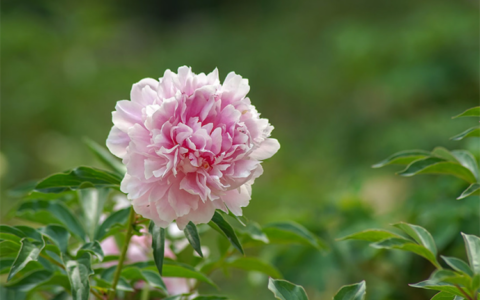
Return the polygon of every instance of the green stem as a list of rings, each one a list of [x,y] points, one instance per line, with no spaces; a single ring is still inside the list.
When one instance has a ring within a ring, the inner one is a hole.
[[[132,206],[130,212],[130,213],[127,225],[127,230],[125,240],[119,259],[117,267],[115,272],[113,281],[112,285],[112,289],[109,294],[108,300],[113,300],[115,296],[116,292],[116,287],[118,283],[122,269],[123,263],[124,263],[131,238],[133,235],[133,228],[135,224],[136,219],[135,218],[135,212]]]

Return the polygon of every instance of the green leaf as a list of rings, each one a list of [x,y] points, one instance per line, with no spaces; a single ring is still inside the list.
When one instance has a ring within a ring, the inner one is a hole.
[[[12,257],[13,255],[14,259],[17,255],[19,249],[20,251],[20,243],[15,242],[11,241],[4,241],[0,242],[0,257],[4,258],[5,257]]]
[[[13,227],[21,231],[25,234],[25,236],[29,238],[40,242],[43,240],[42,235],[37,230],[37,229],[27,226],[19,225]]]
[[[463,238],[465,243],[468,260],[471,268],[475,274],[480,274],[480,238],[476,236],[462,233]]]
[[[283,300],[308,300],[307,294],[302,286],[296,285],[288,281],[279,279],[278,280],[270,278],[269,277],[268,288],[271,292],[272,291],[276,299]]]
[[[16,228],[8,226],[9,225],[0,225],[0,239],[19,243],[22,238],[26,237],[26,235],[20,230]]]
[[[89,138],[84,138],[84,141],[87,146],[96,157],[100,161],[106,166],[110,168],[117,173],[122,176],[126,173],[126,168],[119,160],[119,159],[112,155],[108,150]]]
[[[52,223],[62,224],[66,228],[74,235],[84,241],[85,241],[86,235],[84,230],[79,221],[65,205],[59,201],[34,200],[25,202],[18,208],[17,213],[20,217],[33,221],[48,225]]]
[[[437,254],[437,250],[435,242],[433,238],[429,232],[424,228],[417,225],[410,224],[402,222],[393,225],[402,230],[415,240],[415,241],[429,250],[436,256]]]
[[[454,155],[447,149],[443,147],[437,147],[432,151],[432,155],[437,157],[445,159],[445,160],[454,162],[458,163],[458,161]]]
[[[370,230],[366,230],[359,232],[340,238],[339,240],[361,240],[371,242],[377,242],[390,238],[402,238],[402,237],[394,233],[385,230],[373,229],[368,229]]]
[[[53,272],[46,270],[36,270],[17,280],[6,285],[10,289],[27,292],[47,281],[53,276]]]
[[[247,225],[243,231],[245,233],[253,240],[255,241],[259,241],[265,244],[271,243],[267,236],[262,230],[260,226],[255,222],[251,221]]]
[[[89,276],[95,274],[91,268],[91,257],[89,253],[84,253],[75,260],[70,260],[66,262],[66,270],[71,286],[71,291],[73,300],[89,300],[90,289]]]
[[[109,189],[101,189],[87,188],[78,190],[79,201],[81,205],[83,212],[85,228],[87,229],[88,235],[92,241],[95,236],[95,232],[101,215],[103,211],[104,205],[109,193]]]
[[[169,261],[165,261],[165,263],[163,266],[163,277],[173,277],[192,278],[209,284],[217,288],[217,286],[204,274],[189,266],[184,264],[176,263]]]
[[[142,280],[146,282],[151,286],[164,291],[167,291],[166,287],[162,279],[158,273],[153,271],[147,270],[140,270],[139,268],[135,267],[128,267],[124,269],[123,269],[121,275],[126,279],[135,281]]]
[[[376,243],[371,244],[372,247],[382,249],[396,249],[411,252],[421,256],[428,260],[437,267],[440,267],[439,263],[438,263],[434,254],[429,250],[423,246],[414,243],[405,239],[394,238],[390,238]]]
[[[185,235],[190,244],[198,254],[203,258],[203,254],[201,248],[201,244],[199,235],[197,229],[196,225],[192,222],[190,221],[186,226],[184,230]]]
[[[477,180],[479,177],[478,170],[478,166],[475,157],[469,152],[465,150],[453,150],[452,153],[456,158],[459,163],[464,167],[471,171],[471,172],[475,177]]]
[[[8,273],[15,260],[16,259],[12,257],[8,257],[4,256],[3,252],[0,251],[1,254],[2,252],[2,256],[0,259],[0,274],[4,274]]]
[[[475,107],[468,109],[462,113],[451,118],[453,118],[453,119],[461,117],[480,117],[480,106],[476,107]]]
[[[373,165],[372,168],[380,168],[385,166],[388,165],[394,164],[407,165],[417,160],[425,158],[429,156],[430,156],[430,152],[422,150],[409,150],[405,151],[397,152],[386,159],[378,163]]]
[[[212,225],[212,223],[216,225],[220,230],[227,238],[230,242],[240,253],[244,254],[243,248],[242,247],[234,230],[230,224],[225,220],[221,214],[216,211],[210,223],[209,224],[212,228],[216,228]]]
[[[472,137],[480,137],[480,126],[476,126],[468,129],[463,132],[452,137],[449,139],[457,141],[465,138]]]
[[[413,162],[409,165],[402,171],[397,174],[408,177],[420,174],[441,174],[452,175],[471,183],[476,181],[474,174],[468,169],[464,167],[458,163],[447,161],[441,158],[435,157],[430,157]]]
[[[152,237],[152,245],[153,253],[155,264],[160,275],[164,275],[162,273],[164,256],[165,248],[165,240],[166,234],[165,229],[155,225],[153,221],[151,221],[149,227],[149,232]]]
[[[480,195],[480,184],[476,183],[473,183],[465,190],[463,192],[457,199],[458,200],[460,200],[470,196],[476,195]]]
[[[222,296],[210,295],[212,296],[199,296],[194,298],[193,300],[227,300],[230,298]]]
[[[21,246],[20,243],[15,242],[10,240],[5,240],[0,242],[0,252],[3,258],[4,257],[16,257],[19,250]]]
[[[349,285],[344,286],[338,291],[333,300],[363,300],[365,296],[366,292],[366,286],[365,281],[361,281],[360,283]]]
[[[329,248],[325,243],[304,227],[299,224],[292,222],[279,222],[277,223],[271,223],[264,226],[263,231],[267,236],[271,243],[286,244],[296,243],[301,244],[313,246],[319,250],[324,250]]]
[[[104,257],[104,253],[98,241],[94,241],[94,242],[85,243],[79,250],[77,253],[77,257],[81,256],[86,252],[87,252],[94,255],[101,261],[103,261]]]
[[[446,292],[439,292],[430,300],[456,300],[456,296],[450,293]]]
[[[70,235],[70,234],[63,226],[55,225],[48,225],[48,226],[41,228],[38,229],[38,231],[49,238],[59,249],[62,253],[67,253],[68,242]]]
[[[42,240],[42,242],[35,241],[31,242],[26,238],[21,239],[21,247],[17,257],[16,257],[15,261],[12,266],[9,274],[7,280],[8,281],[16,274],[20,271],[31,261],[37,261],[40,253],[45,246],[45,242]]]
[[[445,283],[441,283],[433,282],[429,280],[426,280],[415,284],[410,284],[408,285],[412,287],[425,289],[434,290],[440,291],[452,294],[458,296],[462,297],[464,296],[454,285]]]
[[[74,190],[91,187],[102,188],[118,188],[122,179],[120,175],[103,170],[89,167],[79,167],[72,170],[52,175],[44,179],[38,183],[35,189],[37,191],[45,193],[59,193],[68,190]]]
[[[260,272],[269,276],[276,278],[282,278],[282,276],[278,270],[273,266],[257,258],[251,257],[240,257],[238,258],[230,259],[225,262],[226,266],[240,269],[248,271],[255,271]]]
[[[113,226],[117,224],[119,225],[123,225],[127,222],[131,207],[127,207],[127,208],[122,209],[115,212],[109,215],[105,220],[99,227],[95,235],[95,240],[101,241],[102,240],[106,237],[108,236],[108,232]]]
[[[441,256],[444,261],[452,268],[456,271],[457,271],[472,277],[474,276],[474,274],[472,270],[467,263],[460,259],[453,257]]]

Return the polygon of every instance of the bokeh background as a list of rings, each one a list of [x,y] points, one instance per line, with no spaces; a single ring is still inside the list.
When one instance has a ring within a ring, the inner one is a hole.
[[[6,191],[20,183],[80,165],[98,165],[81,140],[86,136],[104,145],[111,126],[111,113],[117,100],[128,99],[131,84],[145,77],[160,78],[166,69],[176,70],[181,65],[192,66],[194,72],[209,72],[218,66],[222,79],[232,70],[250,80],[252,102],[275,127],[273,135],[283,145],[278,154],[264,163],[265,174],[255,183],[252,204],[244,210],[247,217],[262,224],[274,221],[295,220],[325,239],[331,246],[330,252],[324,253],[301,246],[270,246],[256,254],[276,265],[287,279],[304,286],[312,299],[329,299],[341,285],[366,280],[369,299],[428,299],[433,293],[412,288],[407,285],[427,278],[432,269],[426,261],[406,253],[377,251],[360,242],[337,242],[336,238],[366,228],[388,228],[392,222],[405,221],[419,224],[432,232],[441,253],[466,258],[459,231],[480,235],[478,198],[471,197],[459,202],[454,199],[467,185],[456,178],[430,176],[403,178],[393,175],[400,168],[370,169],[371,165],[397,151],[414,148],[430,150],[439,144],[450,149],[466,148],[478,155],[480,151],[479,139],[452,143],[448,138],[475,124],[476,120],[450,120],[452,116],[479,103],[479,14],[477,1],[419,0],[391,1],[374,0],[356,1],[229,1],[209,0],[113,1],[12,1],[5,0],[1,8],[1,140],[0,171],[2,187],[1,216],[16,204]],[[221,271],[212,275],[222,288],[221,293],[236,299],[273,299],[262,276],[240,272],[231,272],[229,279]],[[201,285],[202,292],[210,289]]]

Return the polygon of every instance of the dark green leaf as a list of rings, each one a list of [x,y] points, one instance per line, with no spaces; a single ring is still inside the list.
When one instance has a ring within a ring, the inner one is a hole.
[[[170,262],[166,262],[163,266],[163,277],[173,277],[192,278],[209,284],[213,286],[213,287],[217,287],[206,275],[187,265],[178,263],[174,264]]]
[[[456,300],[456,296],[450,293],[446,292],[439,292],[430,300]]]
[[[460,259],[453,257],[451,257],[441,256],[444,261],[452,268],[456,271],[460,272],[472,277],[474,274],[472,270],[467,263]]]
[[[53,273],[48,270],[36,270],[17,280],[6,285],[8,288],[20,291],[23,291],[27,292],[47,281],[52,277]]]
[[[16,257],[18,252],[21,246],[20,243],[8,240],[5,240],[0,242],[0,252],[3,258],[4,257]]]
[[[81,205],[83,212],[85,227],[87,229],[88,235],[90,239],[94,239],[97,226],[104,207],[104,204],[107,198],[109,193],[109,189],[100,189],[89,188],[78,190],[79,201]]]
[[[21,231],[25,234],[25,236],[29,238],[40,242],[43,240],[42,235],[37,230],[37,229],[27,226],[19,225],[13,227]]]
[[[26,236],[22,231],[17,229],[18,228],[11,227],[7,225],[0,225],[0,239],[19,243],[22,238],[26,237]]]
[[[467,129],[463,132],[452,137],[451,138],[451,139],[456,141],[461,140],[465,138],[472,137],[480,137],[480,127],[478,126]]]
[[[199,296],[194,298],[193,300],[227,300],[230,298],[222,296],[217,296],[213,295],[211,296]]]
[[[89,276],[94,273],[91,267],[91,257],[89,253],[84,253],[75,260],[70,260],[66,262],[66,269],[68,277],[70,281],[73,300],[89,300],[90,289]]]
[[[70,235],[70,234],[63,226],[55,225],[48,225],[48,226],[41,228],[38,229],[39,232],[46,236],[59,248],[62,253],[66,253],[67,252],[68,242]]]
[[[93,241],[95,242],[90,242],[83,245],[79,250],[77,254],[77,257],[82,256],[84,252],[87,252],[94,255],[101,261],[103,261],[104,257],[104,253],[98,241]]]
[[[160,275],[163,275],[162,271],[163,265],[164,256],[165,248],[165,240],[166,234],[165,229],[155,225],[153,221],[151,221],[149,227],[149,232],[152,236],[152,245],[154,260],[158,271],[159,271]]]
[[[31,242],[26,238],[21,239],[21,247],[17,257],[16,257],[15,261],[12,266],[9,274],[8,275],[7,281],[9,280],[16,274],[20,271],[31,261],[37,261],[40,253],[45,245],[45,241],[39,242],[35,241]]]
[[[476,107],[475,107],[468,109],[462,113],[451,118],[467,117],[480,117],[480,106]]]
[[[366,292],[366,286],[365,281],[361,281],[360,283],[349,285],[344,286],[338,291],[333,300],[363,300],[365,296]]]
[[[271,223],[264,226],[263,231],[267,236],[271,243],[285,244],[298,243],[298,244],[311,245],[319,250],[323,250],[328,249],[328,246],[321,240],[312,233],[305,228],[299,224],[292,222],[279,222],[277,223]]]
[[[396,249],[411,252],[421,256],[425,258],[437,267],[440,266],[436,259],[435,255],[429,250],[423,246],[414,243],[404,239],[394,238],[390,238],[376,243],[371,244],[372,247],[382,249]]]
[[[47,193],[58,193],[67,190],[77,190],[77,189],[93,187],[100,188],[118,188],[122,179],[120,175],[103,170],[89,167],[80,167],[61,173],[55,174],[48,177],[38,183],[35,189],[40,192]]]
[[[469,262],[471,268],[475,274],[480,274],[480,238],[476,236],[462,233],[463,238],[465,243],[467,255]]]
[[[424,228],[417,225],[410,224],[402,222],[393,225],[402,230],[415,240],[415,241],[429,250],[436,256],[437,254],[437,250],[435,242],[433,238],[429,232]]]
[[[201,244],[199,235],[197,229],[196,225],[192,222],[190,221],[186,226],[184,230],[185,235],[190,244],[197,253],[203,258],[203,254],[201,248]]]
[[[228,214],[231,218],[232,217],[238,221],[242,226],[246,226],[248,222],[249,221],[245,218],[247,217],[242,216],[238,216],[234,214],[230,211],[229,210]]]
[[[479,178],[477,161],[476,160],[474,156],[469,152],[465,150],[453,150],[452,153],[456,158],[459,163],[464,167],[471,171],[471,172],[475,177],[477,179]]]
[[[412,163],[406,167],[406,169],[398,173],[399,175],[408,177],[420,174],[443,174],[455,176],[468,182],[472,183],[476,181],[474,174],[468,169],[458,163],[447,161],[443,159],[436,157],[431,157],[419,160]]]
[[[117,224],[122,225],[123,225],[127,222],[131,207],[127,207],[127,208],[122,209],[113,213],[108,216],[105,220],[99,227],[95,235],[95,240],[101,241],[102,240],[106,237],[108,236],[108,232],[110,228]]]
[[[248,271],[255,271],[260,272],[269,276],[276,278],[282,278],[282,276],[278,270],[273,266],[257,258],[251,257],[239,257],[241,258],[230,259],[225,262],[226,266],[232,267]]]
[[[117,173],[122,176],[126,173],[126,168],[119,160],[119,159],[112,155],[108,150],[89,138],[84,138],[84,141],[88,147],[97,158],[106,166],[110,168]]]
[[[441,270],[437,270],[433,272],[428,280],[433,283],[439,284],[442,283],[446,283],[465,287],[466,288],[470,287],[471,283],[471,278],[467,275],[460,273],[455,272],[450,270],[443,269]]]
[[[162,279],[158,273],[153,271],[147,270],[142,270],[136,267],[128,267],[124,269],[123,269],[121,274],[124,278],[128,280],[135,281],[142,280],[148,283],[152,287],[166,291],[167,290],[165,285]]]
[[[403,151],[396,153],[392,155],[386,159],[372,166],[374,168],[378,168],[386,166],[386,165],[395,164],[407,165],[417,160],[430,156],[430,154],[428,151],[420,150],[406,150],[408,151]]]
[[[464,296],[454,285],[445,283],[440,283],[432,282],[428,280],[414,284],[410,284],[408,285],[412,287],[425,289],[434,290],[445,292],[458,296],[462,297]]]
[[[211,221],[208,225],[212,225],[211,223],[214,223],[227,238],[230,242],[240,253],[244,254],[243,248],[242,247],[234,230],[230,224],[225,220],[221,214],[216,211]]]
[[[260,226],[255,222],[250,221],[243,231],[245,233],[253,240],[255,241],[259,241],[265,244],[271,243],[270,242],[267,236],[262,230]]]
[[[47,225],[54,223],[61,224],[66,228],[74,235],[84,241],[86,237],[85,231],[78,220],[64,204],[58,201],[36,200],[24,202],[18,209],[17,214],[21,217]]]
[[[276,299],[283,300],[308,300],[307,295],[303,287],[294,284],[285,280],[278,280],[270,278],[268,284],[268,289],[273,292]]]
[[[376,229],[368,229],[370,230],[366,230],[359,232],[340,238],[339,240],[361,240],[371,242],[377,242],[390,238],[402,238],[402,237],[398,235],[388,231]]]
[[[458,161],[454,155],[447,149],[443,147],[437,147],[432,151],[432,155],[437,157],[442,158],[448,161],[452,161],[453,162],[458,163]]]
[[[5,274],[9,272],[10,270],[10,268],[13,264],[15,260],[16,259],[12,257],[8,257],[4,256],[3,252],[0,251],[0,252],[2,255],[2,257],[0,259],[0,274]]]
[[[460,200],[470,196],[476,195],[480,195],[480,184],[476,183],[473,183],[456,199],[459,200]]]

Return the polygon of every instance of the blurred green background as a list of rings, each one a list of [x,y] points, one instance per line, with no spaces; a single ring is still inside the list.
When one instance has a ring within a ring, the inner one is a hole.
[[[428,299],[432,294],[406,285],[427,278],[432,269],[425,260],[406,253],[377,251],[360,242],[336,242],[336,238],[366,228],[389,228],[390,222],[405,221],[419,224],[432,232],[442,254],[466,257],[459,231],[480,235],[478,198],[470,197],[461,202],[454,200],[466,186],[460,179],[429,176],[402,179],[393,174],[400,168],[370,169],[371,165],[397,151],[414,148],[430,150],[439,144],[450,149],[467,148],[478,156],[480,149],[479,139],[452,143],[448,138],[476,124],[474,119],[450,120],[452,116],[479,103],[479,22],[478,3],[464,0],[392,1],[369,0],[361,1],[196,1],[192,0],[132,1],[8,1],[2,1],[1,20],[2,85],[0,174],[2,185],[2,216],[14,205],[6,190],[22,182],[81,165],[99,165],[81,141],[84,136],[104,144],[111,126],[111,113],[117,100],[128,99],[131,85],[145,77],[161,77],[165,69],[175,70],[182,65],[192,66],[194,72],[209,72],[218,66],[222,79],[232,70],[250,80],[252,102],[275,127],[273,135],[283,146],[278,154],[264,163],[265,174],[255,183],[252,202],[245,212],[246,217],[262,224],[273,221],[296,220],[329,242],[332,251],[324,254],[301,246],[270,246],[257,254],[276,265],[287,279],[304,286],[312,299],[329,299],[341,285],[367,279],[369,299]],[[212,277],[222,288],[221,292],[235,299],[274,299],[266,287],[266,278],[238,271],[227,278],[220,271]]]

